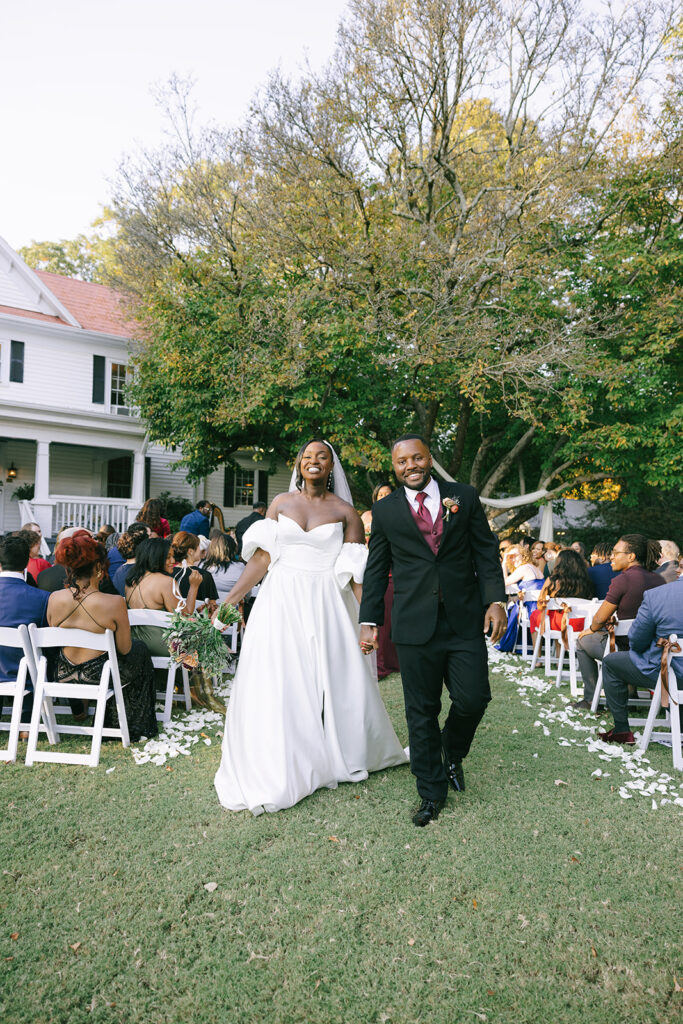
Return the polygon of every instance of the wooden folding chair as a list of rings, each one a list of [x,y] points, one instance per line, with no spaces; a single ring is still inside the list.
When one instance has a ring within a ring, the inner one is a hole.
[[[602,660],[599,666],[598,677],[591,705],[591,712],[597,713],[602,692]],[[614,637],[627,635],[633,623],[634,619],[622,619],[614,624]],[[603,654],[603,658],[611,653],[611,647],[610,636],[608,636],[606,642]]]
[[[113,631],[94,633],[86,630],[57,627],[38,628],[31,623],[29,633],[34,657],[38,668],[33,711],[29,733],[26,758],[27,766],[40,761],[98,766],[102,737],[120,738],[124,748],[130,744]],[[66,725],[54,721],[57,734],[83,735],[92,737],[90,754],[37,750],[37,742],[44,702],[52,709],[53,697],[63,697],[96,702],[93,726],[80,724]],[[84,648],[107,653],[107,658],[102,669],[99,684],[83,684],[50,680],[47,676],[47,661],[43,650],[54,647],[67,647]],[[104,727],[104,717],[107,700],[114,697],[119,719],[119,728]]]
[[[15,628],[5,627],[0,628],[0,646],[23,650],[15,680],[0,680],[0,697],[12,697],[12,709],[10,723],[0,721],[0,730],[9,732],[7,748],[0,749],[0,760],[9,761],[16,761],[21,722],[22,706],[29,677],[35,690],[37,679],[37,670],[27,627],[25,624]],[[47,704],[44,708],[45,730],[51,743],[55,743],[58,739],[55,728],[54,716]]]
[[[683,683],[679,681],[674,671],[672,663],[674,658],[683,659],[683,643],[675,634],[671,634],[666,642],[665,655],[665,664],[668,695],[664,692],[664,700],[669,705],[665,709],[665,719],[658,720],[657,716],[662,708],[663,685],[661,672],[656,684],[643,734],[638,743],[639,749],[646,750],[656,729],[656,736],[672,741],[673,767],[683,772],[683,755],[681,733],[680,711],[683,698]],[[667,731],[661,732],[662,727]]]
[[[165,723],[171,720],[172,704],[174,700],[184,700],[186,710],[191,710],[191,699],[188,670],[182,665],[169,656],[152,656],[152,661],[155,669],[165,669],[167,673],[166,686],[164,691],[157,692],[156,699],[163,702],[163,711],[156,714],[157,720]],[[171,620],[171,613],[162,610],[144,609],[128,609],[128,616],[131,627],[136,626],[149,626],[169,628]],[[180,670],[184,692],[176,694],[175,690],[176,676]]]

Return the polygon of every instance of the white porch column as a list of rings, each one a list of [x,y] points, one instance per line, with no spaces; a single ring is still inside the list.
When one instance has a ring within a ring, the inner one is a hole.
[[[44,536],[52,536],[52,516],[53,506],[49,499],[50,442],[37,440],[35,471],[34,496],[32,503],[36,521],[40,526]]]
[[[134,457],[131,498],[136,507],[136,511],[143,507],[144,501],[145,463],[145,457],[143,452],[135,452]]]

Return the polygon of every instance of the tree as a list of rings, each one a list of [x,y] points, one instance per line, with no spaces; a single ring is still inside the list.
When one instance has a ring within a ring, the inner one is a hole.
[[[190,472],[201,477],[244,441],[288,453],[302,435],[325,428],[350,463],[377,471],[387,466],[388,441],[399,431],[415,427],[425,434],[450,472],[472,479],[488,495],[534,480],[558,491],[615,473],[607,428],[625,435],[624,455],[638,446],[618,384],[620,303],[604,300],[587,269],[604,226],[624,213],[608,184],[616,166],[609,153],[624,133],[620,119],[658,63],[674,12],[663,4],[630,3],[625,11],[594,20],[570,0],[525,0],[514,5],[467,0],[355,0],[341,29],[337,57],[323,74],[308,73],[297,85],[273,75],[241,134],[193,133],[184,83],[172,82],[174,140],[165,150],[124,166],[112,209],[117,222],[120,264],[142,298],[148,340],[139,358],[135,398],[148,420],[153,438],[181,444]],[[612,395],[604,423],[595,400]]]
[[[111,283],[115,253],[115,240],[97,233],[97,229],[103,224],[104,220],[98,219],[93,224],[94,232],[89,236],[81,233],[74,239],[65,239],[55,242],[48,241],[34,242],[18,250],[21,256],[29,267],[38,270],[43,270],[86,281],[101,283]]]

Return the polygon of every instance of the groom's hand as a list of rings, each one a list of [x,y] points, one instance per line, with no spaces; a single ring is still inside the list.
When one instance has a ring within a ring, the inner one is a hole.
[[[367,655],[378,648],[378,628],[375,626],[361,625],[360,632],[360,648],[363,654]]]
[[[500,604],[492,603],[488,608],[485,615],[484,626],[484,633],[488,632],[491,627],[491,634],[490,639],[493,644],[502,637],[507,627],[507,616]]]

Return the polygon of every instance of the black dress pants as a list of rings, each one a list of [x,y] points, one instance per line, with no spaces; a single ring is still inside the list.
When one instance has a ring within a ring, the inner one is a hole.
[[[421,798],[436,801],[444,801],[449,790],[443,757],[449,761],[462,760],[468,753],[477,727],[491,698],[486,647],[483,634],[475,638],[464,638],[455,634],[447,620],[444,609],[440,604],[436,630],[431,639],[424,645],[409,645],[396,643],[401,671],[409,736],[411,771],[416,776],[418,792]],[[444,727],[440,732],[438,719],[441,708],[442,687],[445,683],[452,703]]]

